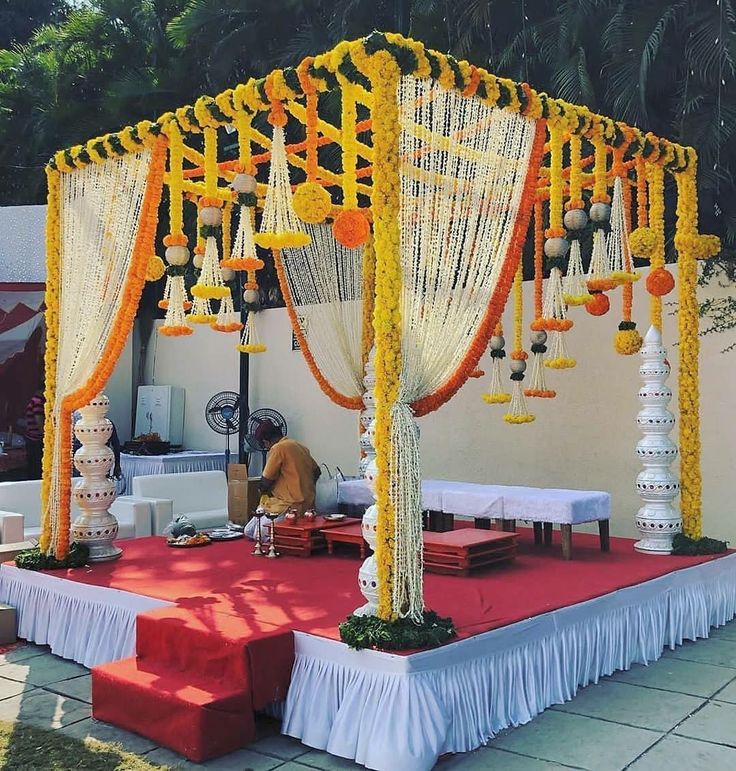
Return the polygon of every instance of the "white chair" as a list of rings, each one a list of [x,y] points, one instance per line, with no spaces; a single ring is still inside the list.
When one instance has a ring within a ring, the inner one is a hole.
[[[41,532],[41,480],[24,481],[0,482],[0,543],[13,543],[30,539],[37,540]],[[119,523],[118,539],[143,537],[151,535],[151,507],[148,502],[137,500],[131,496],[124,496],[114,501],[110,508]],[[72,521],[79,515],[80,511],[72,496],[70,517]],[[73,480],[73,485],[80,480]]]
[[[182,515],[186,516],[198,530],[225,526],[228,521],[228,495],[226,474],[221,471],[203,471],[141,476],[133,478],[133,494],[137,499],[149,501],[153,515],[153,534],[160,535],[172,520]]]

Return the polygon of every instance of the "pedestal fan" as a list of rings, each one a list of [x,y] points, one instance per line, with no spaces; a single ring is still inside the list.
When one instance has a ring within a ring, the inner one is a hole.
[[[246,433],[244,439],[244,449],[248,456],[253,452],[259,452],[262,454],[263,464],[265,468],[267,451],[261,441],[256,438],[255,434],[258,427],[262,421],[268,420],[281,429],[282,435],[285,436],[287,432],[287,425],[284,417],[278,412],[270,408],[263,408],[254,411],[248,416],[246,429]]]
[[[230,436],[238,433],[240,418],[240,395],[231,391],[222,391],[211,397],[205,409],[205,415],[207,423],[212,430],[226,436],[226,446],[225,455],[226,469],[230,462]]]

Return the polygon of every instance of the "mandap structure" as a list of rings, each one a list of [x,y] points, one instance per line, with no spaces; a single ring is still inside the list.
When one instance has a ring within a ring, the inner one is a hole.
[[[48,165],[47,406],[42,549],[61,557],[68,551],[72,412],[90,403],[105,385],[131,329],[145,280],[164,280],[162,335],[187,335],[197,323],[238,338],[233,347],[248,355],[262,352],[252,311],[243,326],[232,299],[232,271],[245,271],[244,308],[257,309],[257,271],[273,258],[294,329],[310,368],[328,398],[347,409],[362,410],[369,357],[376,419],[369,427],[376,454],[378,613],[383,619],[420,618],[423,610],[420,466],[417,417],[428,414],[450,399],[476,370],[481,354],[490,346],[492,367],[487,403],[507,403],[506,421],[521,424],[533,420],[528,400],[553,397],[545,371],[575,366],[564,341],[577,305],[597,317],[619,302],[621,322],[614,343],[620,354],[636,354],[643,342],[631,319],[635,257],[651,262],[647,281],[653,328],[661,328],[662,298],[675,284],[665,264],[665,187],[669,179],[676,185],[676,245],[679,292],[679,431],[684,529],[689,536],[700,536],[701,510],[698,381],[697,262],[719,252],[719,239],[698,232],[697,152],[518,84],[394,34],[376,33],[323,54],[169,113],[56,153]],[[522,337],[521,261],[526,242],[534,253],[535,299],[528,357]],[[515,304],[510,394],[502,386],[500,370],[505,344],[499,320],[510,294]],[[163,241],[166,264],[155,253],[163,188],[168,188],[168,232]],[[237,135],[237,157],[224,157],[226,131]]]

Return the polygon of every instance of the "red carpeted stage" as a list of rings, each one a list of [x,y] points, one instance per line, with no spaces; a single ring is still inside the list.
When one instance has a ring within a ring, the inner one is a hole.
[[[136,613],[135,655],[94,669],[93,708],[95,717],[135,730],[198,761],[242,747],[252,735],[253,711],[284,702],[284,731],[310,744],[376,768],[398,768],[388,758],[402,757],[402,768],[428,768],[439,753],[473,749],[503,727],[528,720],[551,703],[571,697],[577,688],[615,669],[659,657],[664,645],[678,644],[685,637],[707,636],[709,626],[730,620],[736,610],[736,556],[693,558],[655,557],[635,553],[631,540],[612,538],[609,553],[601,553],[596,536],[576,535],[573,561],[562,561],[559,544],[535,547],[530,530],[521,530],[518,555],[514,563],[486,568],[468,577],[425,575],[426,606],[455,620],[459,640],[437,650],[403,655],[351,651],[339,642],[338,624],[364,601],[357,587],[357,548],[337,546],[335,556],[265,558],[252,556],[253,543],[242,539],[189,550],[170,549],[162,537],[126,541],[120,561],[40,576],[5,565],[0,570],[0,599],[19,607],[21,633],[54,646],[53,634],[24,615],[24,585],[32,581],[34,602],[58,603],[60,594],[90,593],[91,617],[106,602],[128,597],[157,599],[162,606]],[[72,627],[85,612],[77,605],[58,605]],[[406,726],[422,722],[421,737],[407,743]],[[402,705],[384,703],[404,691]],[[377,712],[394,725],[377,727]],[[379,752],[366,746],[377,742],[389,745]],[[121,621],[119,635],[131,633]],[[400,708],[404,718],[387,714]]]

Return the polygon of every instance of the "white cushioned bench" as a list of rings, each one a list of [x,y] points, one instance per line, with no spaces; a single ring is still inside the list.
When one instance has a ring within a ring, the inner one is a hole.
[[[514,530],[516,519],[534,522],[535,542],[541,543],[543,536],[546,544],[551,543],[553,525],[559,525],[562,535],[563,556],[568,560],[571,556],[572,526],[592,522],[598,522],[602,550],[607,551],[609,547],[608,526],[610,515],[610,496],[607,492],[483,484],[434,480],[427,480],[422,483],[423,508],[431,512],[439,512],[447,516],[473,517],[476,527],[490,528],[491,519],[499,521],[503,530]],[[374,501],[365,480],[349,480],[340,483],[338,489],[338,504],[357,507],[370,505]]]

